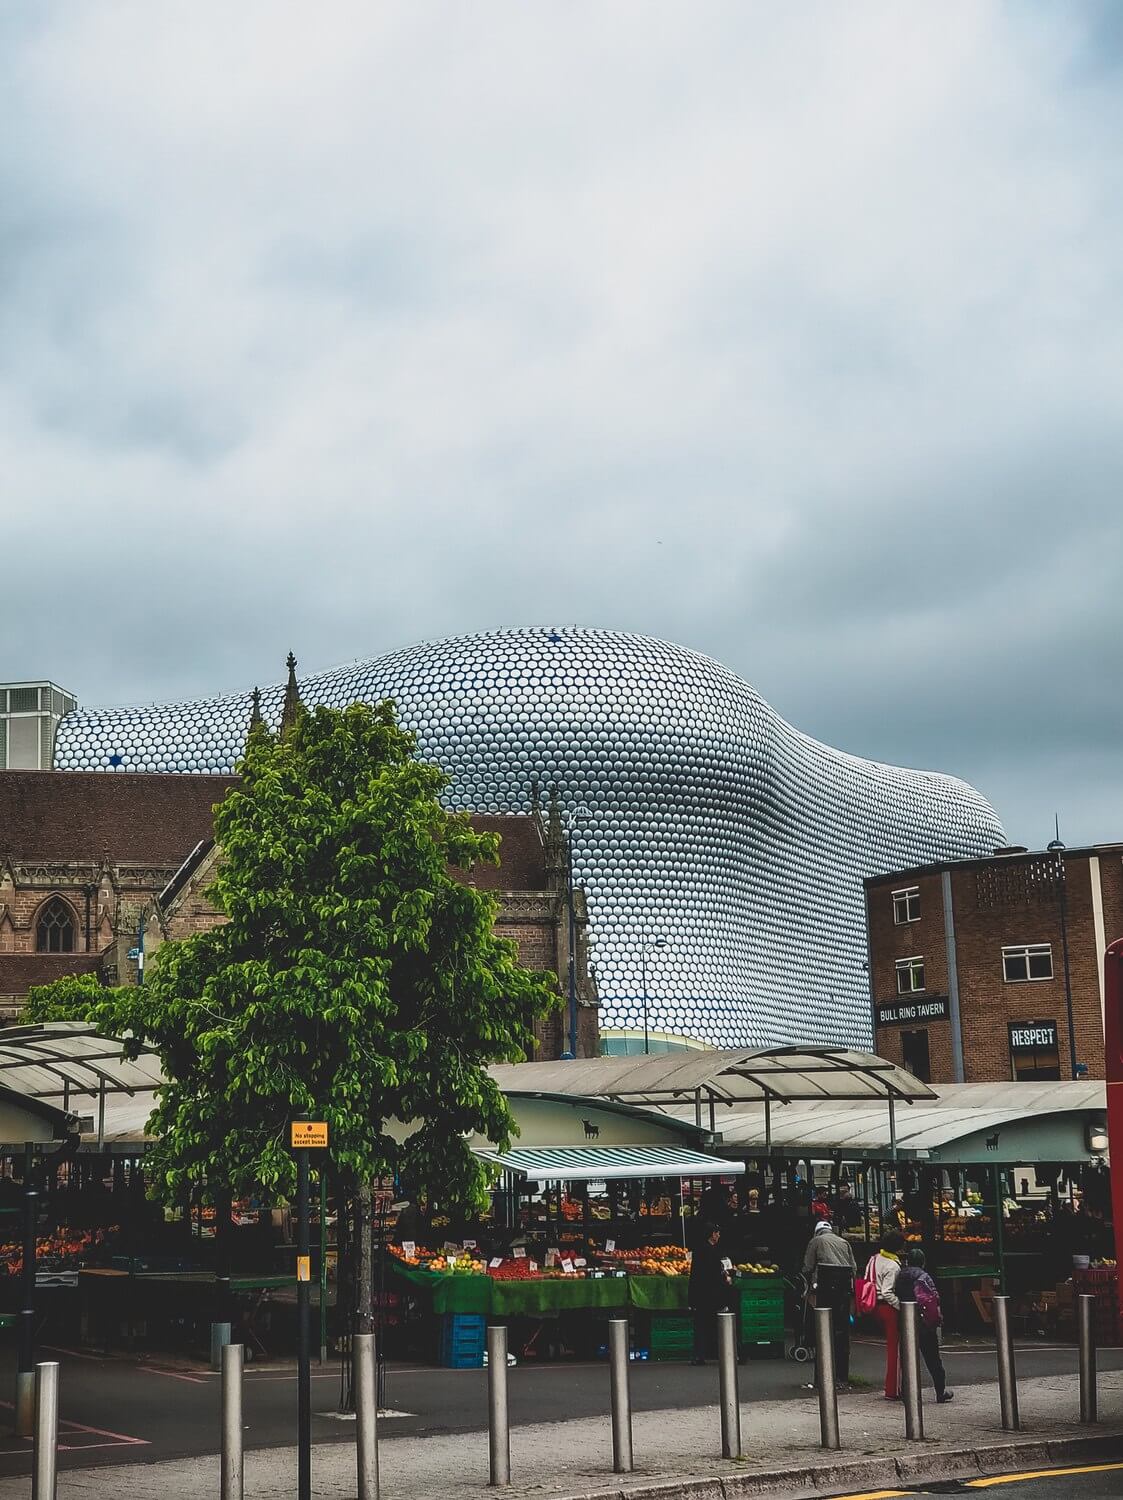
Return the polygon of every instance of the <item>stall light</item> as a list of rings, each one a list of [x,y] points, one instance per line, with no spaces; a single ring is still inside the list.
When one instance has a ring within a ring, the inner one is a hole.
[[[1101,1154],[1107,1151],[1109,1144],[1109,1137],[1105,1123],[1098,1121],[1087,1125],[1086,1130],[1086,1140],[1088,1149],[1092,1152]]]

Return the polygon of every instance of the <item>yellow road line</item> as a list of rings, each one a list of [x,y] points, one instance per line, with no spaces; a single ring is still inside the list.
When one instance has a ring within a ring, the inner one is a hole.
[[[964,1481],[966,1487],[982,1488],[1005,1484],[1041,1479],[1083,1474],[1116,1471],[1123,1469],[1123,1463],[1116,1462],[1085,1466],[1029,1471]]]
[[[882,1490],[838,1497],[837,1500],[894,1500],[894,1497],[905,1497],[918,1494],[915,1490],[908,1491],[896,1489]]]

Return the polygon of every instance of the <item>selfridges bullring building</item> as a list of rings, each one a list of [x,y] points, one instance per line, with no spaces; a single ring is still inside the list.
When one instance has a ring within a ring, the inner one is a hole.
[[[738,675],[694,651],[639,635],[587,628],[509,630],[424,644],[301,680],[302,700],[339,707],[356,700],[394,699],[423,756],[438,762],[452,779],[446,801],[455,808],[492,813],[527,812],[534,780],[557,786],[563,807],[571,814],[575,878],[588,893],[603,1032],[642,1030],[645,983],[651,1032],[723,1046],[812,1040],[871,1046],[861,878],[887,869],[989,853],[1005,839],[993,808],[971,786],[949,776],[880,764],[837,751],[792,728]],[[251,702],[247,694],[179,705],[72,712],[58,726],[55,763],[59,769],[195,772],[230,771],[244,744]],[[263,714],[279,719],[283,686],[262,691]]]

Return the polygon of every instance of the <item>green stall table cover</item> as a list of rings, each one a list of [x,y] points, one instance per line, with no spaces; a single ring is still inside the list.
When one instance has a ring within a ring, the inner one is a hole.
[[[652,1312],[681,1312],[687,1310],[688,1276],[673,1277],[640,1275],[628,1277],[631,1306],[637,1309]]]
[[[526,1316],[550,1316],[559,1312],[586,1309],[625,1310],[629,1308],[650,1312],[681,1313],[688,1309],[688,1277],[636,1276],[587,1279],[559,1277],[522,1280],[501,1280],[485,1275],[432,1272],[395,1262],[392,1272],[400,1279],[431,1294],[432,1311],[436,1314],[456,1313],[491,1314],[497,1317]],[[738,1283],[748,1302],[773,1301],[783,1307],[783,1284],[779,1278],[761,1278]]]
[[[519,1281],[492,1280],[491,1312],[498,1317],[523,1316],[547,1317],[563,1311],[600,1309],[605,1310],[626,1310],[629,1305],[629,1278],[584,1279],[575,1277]]]

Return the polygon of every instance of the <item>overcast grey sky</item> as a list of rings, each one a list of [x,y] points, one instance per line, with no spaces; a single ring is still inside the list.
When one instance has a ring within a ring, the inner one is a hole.
[[[1068,842],[1123,837],[1121,642],[1123,619],[1123,5],[1091,2],[789,3],[629,0],[185,4],[5,2],[0,9],[0,397],[5,677],[54,676],[89,705],[202,695],[276,679],[290,645],[309,671],[431,637],[514,624],[577,622],[646,631],[709,653],[744,674],[788,720],[844,749],[964,775],[992,799],[1016,840],[1043,844],[1057,808]]]

